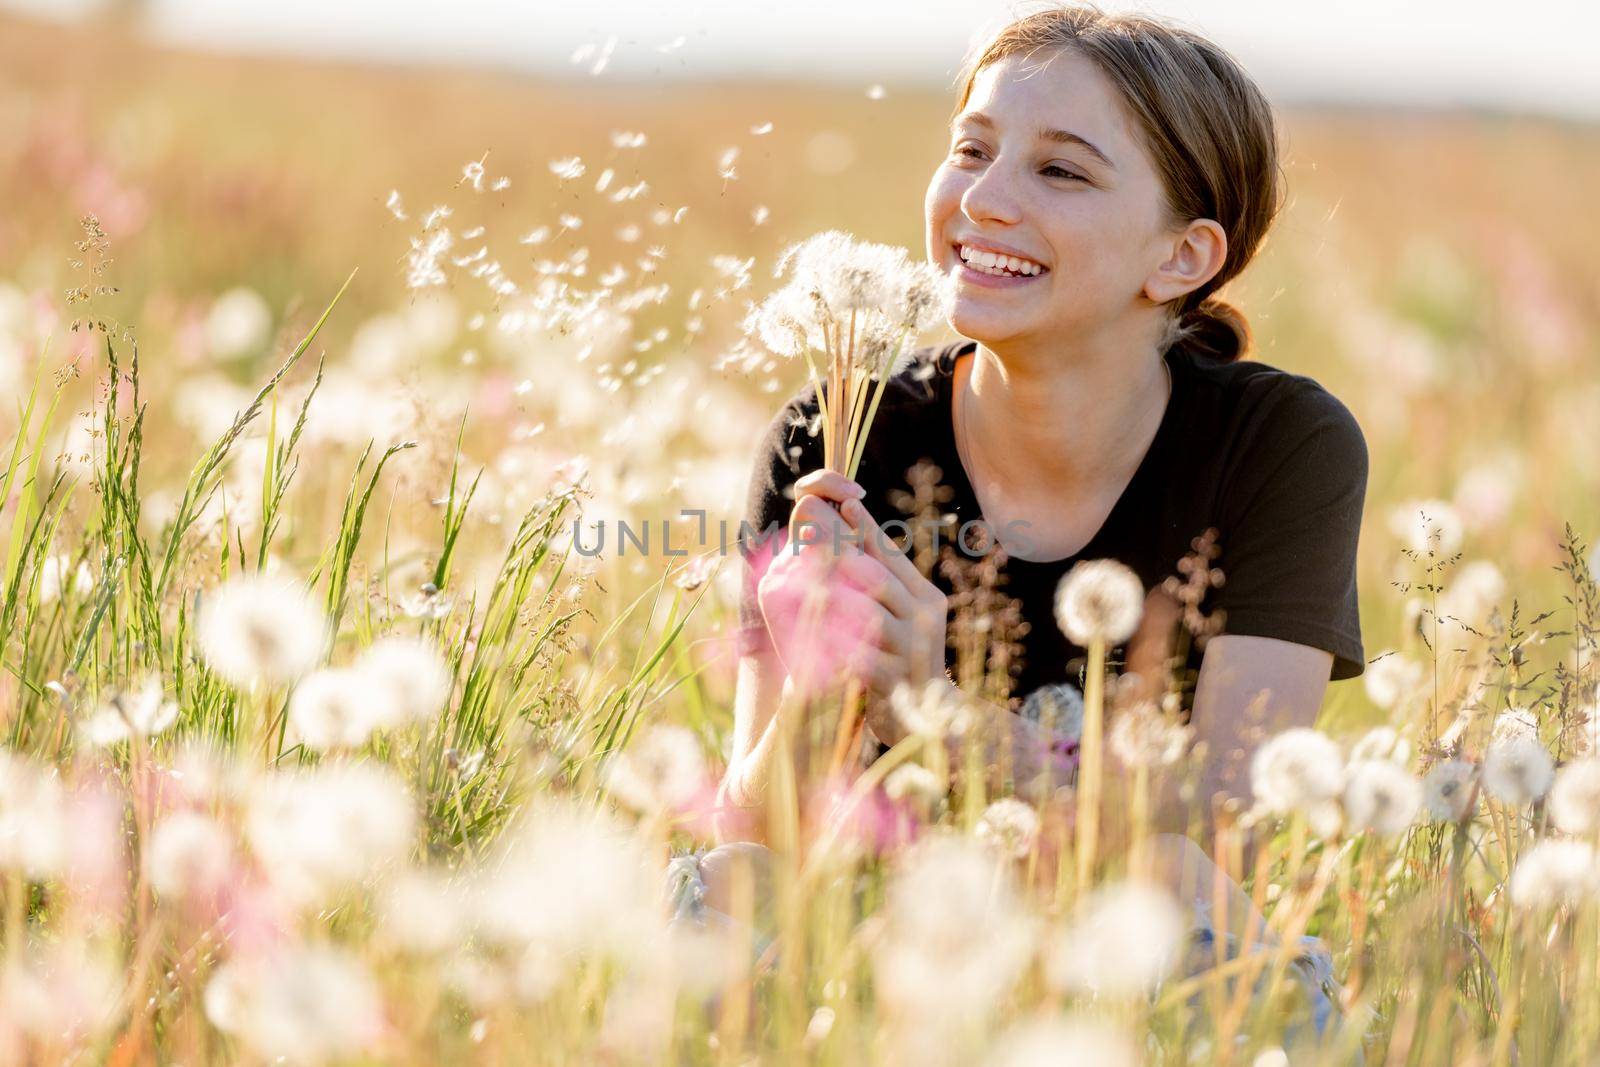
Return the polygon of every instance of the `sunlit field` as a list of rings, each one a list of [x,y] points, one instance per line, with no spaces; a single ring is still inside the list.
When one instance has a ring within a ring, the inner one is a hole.
[[[1088,694],[1113,772],[1094,799],[1102,842],[1085,863],[1074,789],[996,794],[971,767],[945,768],[938,709],[863,775],[783,779],[773,791],[773,863],[710,910],[685,886],[683,858],[716,844],[716,790],[730,742],[741,560],[733,546],[759,434],[807,374],[743,329],[784,248],[826,228],[922,253],[922,201],[954,95],[923,87],[625,83],[609,78],[601,46],[574,57],[569,80],[217,57],[156,49],[111,27],[56,28],[0,17],[0,949],[0,1063],[976,1064],[1153,1063],[1587,1064],[1600,1039],[1600,557],[1599,133],[1537,117],[1283,109],[1289,203],[1262,254],[1227,295],[1251,317],[1261,360],[1318,379],[1358,416],[1372,458],[1359,572],[1367,673],[1331,686],[1318,731],[1279,736],[1256,760],[1256,805],[1223,808],[1205,846],[1268,916],[1271,936],[1231,946],[1189,940],[1178,905],[1150,885],[1141,811],[1164,782],[1189,781],[1204,756],[1160,709]],[[1334,1019],[1316,1043],[1298,946],[1310,934],[1332,950]],[[807,728],[831,744],[838,705],[811,708]],[[615,539],[619,519],[650,532],[647,550]]]

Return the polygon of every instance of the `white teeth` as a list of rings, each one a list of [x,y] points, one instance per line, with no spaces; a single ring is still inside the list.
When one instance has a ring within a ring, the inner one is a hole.
[[[974,250],[964,246],[958,246],[961,258],[971,267],[998,276],[1012,276],[1016,275],[1033,276],[1042,273],[1043,267],[1030,261],[1011,256],[1004,256],[986,251]]]

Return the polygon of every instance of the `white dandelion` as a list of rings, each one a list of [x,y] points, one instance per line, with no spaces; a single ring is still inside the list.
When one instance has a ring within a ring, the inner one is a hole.
[[[1600,889],[1600,866],[1593,846],[1586,842],[1548,838],[1522,854],[1510,879],[1509,888],[1512,903],[1521,908],[1536,909],[1565,904],[1581,904],[1592,898]]]
[[[152,829],[143,854],[144,871],[156,894],[174,899],[203,899],[226,886],[233,874],[233,842],[231,836],[216,820],[196,812],[181,811],[161,819]]]
[[[1076,918],[1056,936],[1046,959],[1046,975],[1056,989],[1116,997],[1146,994],[1170,972],[1179,956],[1188,926],[1187,916],[1170,892],[1152,884],[1132,881],[1099,888],[1086,902]]]
[[[421,637],[389,636],[377,640],[362,653],[355,666],[373,692],[371,703],[375,728],[386,728],[407,723],[432,721],[449,699],[453,683],[452,675],[435,642]]]
[[[606,787],[613,796],[638,812],[670,812],[685,809],[707,788],[708,772],[701,743],[692,730],[673,724],[656,724],[609,757],[604,776]]]
[[[70,588],[73,598],[80,601],[94,590],[96,580],[86,562],[78,562],[75,567],[71,558],[60,553],[47,556],[41,563],[38,572],[38,592],[40,603],[47,605],[59,600],[64,590]]]
[[[124,692],[116,694],[94,715],[84,722],[81,730],[89,744],[99,747],[109,746],[134,737],[146,738],[160,734],[176,721],[179,709],[176,701],[168,698],[159,675],[152,675]]]
[[[1188,749],[1193,730],[1173,716],[1166,714],[1153,701],[1144,701],[1119,713],[1113,718],[1108,737],[1109,749],[1125,767],[1163,768],[1177,763]]]
[[[993,1067],[1057,1067],[1062,1064],[1091,1064],[1095,1067],[1137,1067],[1145,1061],[1139,1046],[1127,1032],[1100,1018],[1084,1016],[1061,1018],[1042,1018],[1021,1023],[1004,1034],[995,1048],[993,1058],[986,1061]]]
[[[883,788],[886,795],[893,800],[907,800],[933,802],[944,798],[948,791],[948,781],[942,781],[939,775],[918,763],[905,763],[893,769],[884,779]]]
[[[1349,756],[1350,762],[1379,759],[1387,760],[1404,765],[1410,761],[1410,744],[1391,726],[1378,726],[1367,732],[1352,745]]]
[[[375,706],[384,698],[382,693],[376,693],[369,679],[363,672],[345,668],[316,670],[297,684],[289,703],[289,725],[293,738],[312,750],[320,752],[343,748],[357,748],[366,743],[378,723],[380,713]]]
[[[1600,758],[1586,757],[1567,764],[1557,773],[1548,801],[1552,822],[1562,831],[1578,836],[1590,836],[1600,827]]]
[[[66,862],[68,827],[65,792],[54,769],[47,770],[30,759],[0,746],[0,870],[16,870],[35,880],[43,880],[55,875]]]
[[[1137,574],[1124,564],[1112,559],[1079,561],[1059,582],[1055,597],[1055,618],[1063,633],[1075,644],[1085,648],[1096,638],[1109,647],[1119,645],[1134,634],[1142,615],[1146,592]]]
[[[1410,501],[1392,509],[1389,518],[1390,529],[1413,552],[1423,556],[1432,551],[1436,556],[1447,557],[1453,555],[1461,546],[1463,538],[1463,525],[1454,505],[1440,498]]]
[[[1004,856],[1018,859],[1025,858],[1032,850],[1037,840],[1040,827],[1039,815],[1032,805],[1012,796],[996,800],[988,805],[976,824],[975,832],[979,839],[992,843]]]
[[[1426,677],[1423,664],[1395,652],[1382,654],[1369,664],[1363,675],[1363,684],[1368,697],[1381,709],[1391,711],[1413,696],[1421,689]]]
[[[236,287],[221,294],[212,305],[203,328],[208,351],[217,360],[232,361],[252,355],[268,344],[272,324],[272,312],[265,299],[253,290],[245,287]]]
[[[1340,796],[1343,790],[1343,757],[1337,745],[1321,732],[1310,728],[1293,728],[1271,738],[1259,747],[1252,758],[1251,771],[1252,792],[1257,806],[1272,814],[1285,815],[1295,812],[1311,814],[1315,809]]]
[[[380,991],[364,964],[351,953],[329,946],[303,945],[281,950],[263,959],[230,962],[217,970],[205,995],[208,1016],[218,1028],[234,1034],[264,1060],[314,1064],[349,1060],[373,1049],[384,1032],[384,1010]]]
[[[291,682],[310,671],[321,661],[326,649],[328,617],[301,585],[276,576],[251,575],[230,580],[203,597],[197,627],[200,652],[213,671],[236,686],[279,685]]]
[[[890,706],[896,718],[909,732],[927,738],[939,739],[964,734],[972,723],[972,709],[958,688],[943,678],[933,678],[919,687],[903,682],[898,683],[890,693]]]
[[[1483,781],[1486,791],[1511,807],[1527,806],[1542,797],[1550,787],[1554,776],[1554,764],[1548,751],[1535,737],[1524,734],[1514,734],[1490,743],[1483,760]]]
[[[1347,781],[1344,793],[1344,806],[1346,821],[1354,830],[1368,830],[1385,837],[1401,834],[1411,825],[1423,800],[1423,788],[1420,782],[1400,765],[1388,758],[1374,758],[1351,763],[1347,769]]]
[[[989,846],[952,833],[933,833],[908,850],[890,881],[885,910],[887,921],[885,936],[873,954],[879,997],[890,1010],[908,1017],[938,1021],[982,1017],[1006,994],[1033,953],[1036,924],[1006,867],[1001,865]]]
[[[1491,743],[1513,737],[1531,737],[1537,739],[1538,721],[1536,714],[1529,708],[1513,706],[1495,716],[1490,739]]]
[[[1423,778],[1424,807],[1435,821],[1456,822],[1467,816],[1473,795],[1476,768],[1472,763],[1457,759],[1445,759],[1434,764]]]

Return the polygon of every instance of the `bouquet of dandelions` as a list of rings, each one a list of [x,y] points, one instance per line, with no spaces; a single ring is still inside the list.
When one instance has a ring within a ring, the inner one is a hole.
[[[904,248],[860,241],[844,231],[829,230],[787,248],[780,257],[774,276],[790,276],[787,284],[751,310],[744,327],[780,357],[804,356],[815,391],[822,425],[824,467],[854,480],[890,372],[910,340],[948,318],[951,294],[950,279],[929,263],[911,263]],[[830,771],[836,774],[861,737],[859,657],[870,650],[869,620],[859,612],[863,598],[828,594],[835,581],[864,591],[844,573],[817,561],[821,555],[789,552],[762,576],[764,612],[791,676],[808,695],[846,674],[847,694],[835,738]],[[826,366],[826,389],[820,365]]]
[[[904,248],[856,240],[850,233],[830,229],[784,250],[774,276],[789,274],[789,282],[751,310],[745,324],[746,334],[754,332],[773,353],[788,358],[803,355],[818,399],[824,442],[824,467],[854,479],[887,377],[908,341],[947,318],[951,291],[948,277],[929,263],[911,263]],[[818,363],[826,363],[826,391]]]

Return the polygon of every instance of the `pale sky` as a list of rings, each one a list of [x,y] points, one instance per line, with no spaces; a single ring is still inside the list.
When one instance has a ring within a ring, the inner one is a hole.
[[[1025,0],[274,0],[144,0],[151,30],[162,39],[214,48],[420,62],[477,64],[614,80],[735,74],[815,79],[861,85],[949,84],[973,36],[1030,6]],[[1104,0],[1103,8],[1140,10],[1176,19],[1210,36],[1236,55],[1275,99],[1481,106],[1600,119],[1600,5],[1586,0],[1528,0],[1512,5],[1439,0],[1161,0],[1135,4]],[[4,7],[71,18],[96,0],[0,0]]]

